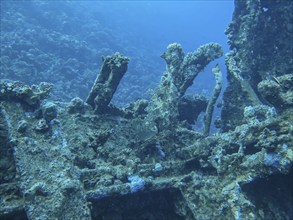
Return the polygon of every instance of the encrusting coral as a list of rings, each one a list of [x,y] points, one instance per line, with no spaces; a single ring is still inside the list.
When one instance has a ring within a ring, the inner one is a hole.
[[[0,81],[0,219],[85,219],[172,219],[176,220],[191,219],[290,219],[292,215],[293,114],[292,109],[292,66],[285,45],[293,44],[285,39],[290,30],[277,32],[278,27],[272,26],[271,22],[284,23],[290,27],[290,18],[293,6],[291,1],[271,0],[265,1],[235,0],[236,7],[233,20],[227,32],[233,51],[226,60],[228,71],[228,88],[225,90],[221,132],[208,136],[213,106],[221,89],[221,70],[217,67],[213,69],[216,79],[216,85],[209,103],[206,98],[185,95],[187,88],[192,84],[194,79],[209,63],[223,55],[220,45],[213,43],[203,45],[194,52],[186,54],[178,43],[169,45],[166,52],[162,56],[168,65],[162,77],[161,82],[149,101],[139,99],[125,108],[119,108],[111,105],[111,100],[121,79],[127,70],[128,58],[117,53],[106,57],[95,83],[86,101],[76,98],[69,103],[55,102],[47,99],[51,88],[49,84],[30,86],[19,82]],[[206,111],[206,125],[204,133],[194,131],[189,124],[194,122],[201,111]],[[272,39],[281,50],[273,49],[274,54],[266,53],[271,47],[264,47],[272,33],[276,34],[276,38]],[[251,48],[258,55],[250,59]],[[266,27],[262,33],[257,32],[257,27]],[[201,108],[190,115],[197,105]],[[272,71],[267,70],[267,63]],[[281,69],[281,73],[274,71]]]
[[[204,123],[204,135],[208,136],[210,131],[211,124],[214,107],[219,96],[222,88],[222,73],[218,64],[216,67],[212,69],[212,71],[214,75],[216,80],[216,84],[212,93],[212,95],[208,103],[205,116]]]
[[[165,59],[167,66],[157,90],[153,94],[151,102],[148,108],[149,110],[151,120],[156,121],[159,130],[168,127],[176,126],[176,121],[178,121],[179,115],[178,104],[188,88],[192,85],[195,78],[210,62],[222,56],[223,52],[221,46],[215,43],[211,43],[203,45],[193,52],[185,54],[180,44],[174,43],[168,46],[166,51],[161,57]]]
[[[103,57],[103,63],[100,72],[97,77],[91,90],[89,95],[86,100],[87,103],[93,107],[97,113],[105,113],[110,102],[118,86],[120,81],[124,75],[127,70],[127,66],[130,59],[118,53],[116,53],[110,56]]]

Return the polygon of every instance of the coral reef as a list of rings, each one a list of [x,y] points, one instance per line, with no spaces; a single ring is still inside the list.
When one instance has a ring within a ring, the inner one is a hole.
[[[9,144],[10,139],[11,125],[8,119],[7,114],[3,107],[0,104],[0,141],[1,145],[0,150],[0,183],[1,185],[7,183],[8,183],[13,180],[14,180],[16,173],[13,157],[13,153]]]
[[[113,56],[108,56],[103,58],[103,63],[101,69],[93,86],[88,97],[87,96],[86,102],[93,107],[97,113],[105,113],[110,102],[122,78],[127,70],[129,58],[123,56],[116,52]]]
[[[109,21],[102,16],[101,7],[95,9],[84,2],[79,1],[71,2],[42,2],[33,0],[31,1],[1,1],[1,36],[0,78],[21,81],[29,85],[47,82],[54,84],[51,96],[54,101],[69,101],[74,97],[86,98],[94,80],[98,69],[101,63],[99,57],[110,55],[117,51],[123,54],[130,55],[132,62],[125,80],[121,82],[121,86],[112,101],[122,106],[139,98],[148,98],[148,89],[154,89],[159,81],[160,73],[164,67],[157,62],[157,55],[161,51],[155,52],[156,56],[148,53],[150,45],[140,44],[138,50],[132,39],[125,39],[120,32],[109,26]],[[103,4],[103,2],[96,2],[96,6]]]
[[[55,103],[58,113],[49,121],[45,121],[46,114],[42,114],[45,103],[26,113],[26,104],[18,99],[3,99],[1,109],[1,138],[14,153],[9,156],[1,154],[1,160],[13,167],[2,174],[6,181],[1,183],[1,204],[0,214],[2,218],[18,215],[26,219],[46,218],[50,219],[59,218],[68,219],[72,218],[95,219],[104,216],[109,219],[126,217],[132,219],[148,217],[159,219],[169,216],[173,219],[213,219],[266,218],[271,217],[285,219],[293,213],[289,205],[293,201],[290,196],[293,158],[291,114],[278,115],[273,107],[263,105],[245,108],[245,123],[238,127],[233,131],[207,137],[178,124],[175,130],[164,129],[159,131],[154,123],[141,116],[127,119],[122,117],[97,114],[89,108],[76,108],[74,112],[68,112],[73,104],[67,105]],[[41,119],[47,128],[41,131],[35,129]],[[7,125],[25,124],[26,129],[20,129]],[[264,183],[268,189],[263,189],[260,198],[256,195]],[[83,106],[81,101],[73,101],[79,106]],[[279,192],[279,188],[286,193],[286,196]],[[15,179],[16,171],[20,179]],[[39,110],[40,114],[31,114]],[[20,187],[21,195],[16,189]],[[13,107],[19,105],[18,110]]]
[[[177,127],[176,122],[177,120],[178,122],[179,114],[178,104],[185,93],[188,87],[190,87],[193,83],[194,78],[212,61],[222,56],[223,52],[220,45],[215,43],[211,43],[203,45],[193,52],[185,55],[180,44],[174,43],[168,46],[166,52],[162,56],[165,60],[167,64],[166,70],[163,75],[160,83],[157,89],[153,95],[149,107],[148,105],[149,119],[155,122],[159,130],[167,128]]]
[[[179,118],[180,121],[184,121],[185,119],[190,125],[195,124],[196,121],[201,112],[204,112],[207,106],[208,102],[207,98],[205,96],[195,95],[184,95],[180,100],[178,104]]]
[[[33,87],[17,81],[2,80],[0,86],[0,219],[171,219],[178,220],[189,219],[291,219],[293,212],[292,206],[293,146],[292,74],[290,72],[290,62],[286,63],[278,58],[282,56],[289,59],[286,49],[274,50],[275,56],[260,52],[253,60],[247,57],[247,49],[255,48],[255,53],[269,40],[264,32],[259,37],[256,28],[271,22],[289,21],[280,12],[283,8],[285,14],[290,12],[287,6],[292,7],[287,1],[265,1],[235,0],[236,7],[233,19],[228,31],[231,47],[237,49],[229,53],[226,64],[229,72],[228,79],[229,84],[224,96],[224,110],[222,116],[222,132],[212,135],[208,135],[211,113],[221,87],[221,76],[219,67],[212,69],[217,79],[214,93],[209,100],[203,97],[185,95],[186,90],[208,63],[222,55],[221,47],[216,43],[205,44],[193,52],[185,55],[180,45],[176,43],[168,46],[167,50],[162,56],[168,64],[160,82],[150,101],[141,99],[131,103],[126,107],[120,108],[110,103],[121,79],[127,69],[128,58],[118,54],[106,57],[96,81],[85,103],[81,98],[74,98],[69,103],[50,100],[49,95],[52,85],[44,83]],[[192,130],[191,124],[195,122],[200,112],[206,112],[206,128],[202,133]],[[274,27],[264,29],[268,36],[276,32],[275,44],[280,38],[279,46],[289,44],[286,30],[279,34]],[[266,65],[275,71],[282,65],[282,72],[274,74],[270,71],[270,79],[261,72]],[[257,67],[250,62],[259,63],[259,71],[255,71]]]
[[[284,110],[293,106],[293,74],[287,74],[277,77],[272,77],[274,78],[268,80],[264,80],[259,83],[257,87],[259,92],[264,99],[270,104],[272,105],[280,111]]]
[[[204,122],[205,120],[204,127],[204,133],[207,137],[208,136],[210,132],[210,128],[212,120],[212,116],[214,108],[214,107],[219,96],[222,88],[222,73],[218,64],[216,67],[212,69],[212,71],[214,75],[216,80],[216,84],[212,93],[212,95],[208,103],[207,107]]]
[[[43,82],[38,85],[35,85],[29,86],[23,83],[24,82],[5,80],[0,80],[0,100],[9,99],[17,99],[31,106],[39,105],[41,100],[48,97],[48,96],[52,89],[52,84],[47,83]]]
[[[265,80],[273,79],[280,76],[292,73],[293,58],[292,55],[292,44],[291,44],[293,32],[292,23],[293,15],[291,12],[293,9],[292,1],[272,0],[247,1],[235,0],[235,8],[232,21],[226,31],[231,50],[226,58],[226,62],[228,73],[228,87],[225,91],[224,96],[224,104],[221,118],[223,123],[222,131],[232,130],[243,122],[241,116],[246,105],[257,105],[262,104],[262,97],[257,88],[258,84]]]

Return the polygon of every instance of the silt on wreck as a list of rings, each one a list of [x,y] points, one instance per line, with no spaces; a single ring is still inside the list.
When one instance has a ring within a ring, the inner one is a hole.
[[[293,108],[292,27],[292,1],[274,0],[266,1],[236,0],[233,19],[226,31],[229,39],[230,51],[226,56],[228,86],[224,92],[223,110],[219,124],[222,132],[209,136],[210,122],[209,118],[221,87],[220,69],[215,66],[214,73],[219,79],[210,100],[187,96],[186,89],[191,86],[195,77],[212,61],[222,56],[221,46],[215,43],[205,44],[193,52],[185,54],[179,43],[170,44],[162,57],[166,62],[167,66],[160,83],[150,100],[137,100],[124,109],[111,105],[111,100],[121,79],[127,70],[129,59],[118,53],[105,57],[99,74],[86,100],[75,98],[67,103],[51,101],[49,97],[52,85],[46,83],[30,86],[18,81],[1,80],[0,107],[0,219],[192,219],[292,219]],[[205,132],[195,132],[190,125],[201,112],[206,112]],[[190,109],[198,109],[190,119]]]

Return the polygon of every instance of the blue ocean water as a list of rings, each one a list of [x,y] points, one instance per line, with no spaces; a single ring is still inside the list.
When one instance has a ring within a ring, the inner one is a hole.
[[[150,57],[157,63],[161,71],[155,71],[158,81],[165,67],[165,60],[158,58],[166,49],[167,45],[176,42],[181,44],[185,52],[191,52],[203,44],[211,42],[216,42],[221,44],[226,53],[229,49],[227,42],[227,37],[224,32],[232,18],[234,3],[232,0],[226,0],[222,1],[115,1],[94,3],[89,1],[86,5],[94,10],[100,11],[102,17],[107,20],[107,24],[109,28],[118,32],[128,44],[140,51],[143,59]],[[199,75],[195,82],[193,87],[189,89],[189,92],[195,92],[210,95],[214,85],[214,79],[210,69],[218,62],[220,62],[224,75],[226,71],[223,57],[208,66],[205,73]],[[134,67],[130,61],[129,70],[135,72]],[[130,74],[125,76],[126,81]]]
[[[226,37],[223,32],[231,20],[234,7],[234,4],[232,0],[226,1],[108,1],[104,1],[97,4],[94,2],[87,2],[88,6],[97,11],[101,10],[101,15],[107,22],[108,27],[119,31],[126,38],[130,40],[133,45],[138,46],[149,45],[150,52],[163,52],[167,44],[174,42],[178,42],[182,44],[186,51],[192,51],[202,44],[212,41],[216,41],[223,45],[226,50],[227,48]]]

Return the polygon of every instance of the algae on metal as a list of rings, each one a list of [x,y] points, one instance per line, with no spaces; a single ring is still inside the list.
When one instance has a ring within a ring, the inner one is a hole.
[[[185,92],[199,72],[210,62],[222,55],[220,46],[214,43],[205,45],[192,53],[185,55],[179,44],[171,44],[163,56],[167,63],[167,68],[158,87],[150,101],[139,100],[124,108],[119,108],[109,104],[122,76],[112,85],[109,77],[102,81],[99,87],[110,91],[101,103],[99,94],[91,92],[92,96],[89,103],[75,97],[70,103],[54,102],[48,98],[49,86],[38,85],[33,88],[20,82],[0,81],[0,136],[1,144],[0,167],[1,171],[0,198],[0,218],[12,219],[17,216],[25,219],[197,219],[290,219],[293,212],[292,208],[293,120],[292,99],[292,74],[290,70],[290,59],[285,49],[274,50],[275,56],[258,51],[269,39],[263,35],[277,32],[275,28],[265,28],[263,34],[254,38],[256,27],[274,22],[290,22],[289,8],[293,6],[286,1],[245,1],[235,0],[236,10],[228,32],[231,47],[236,49],[226,63],[228,70],[228,86],[224,95],[224,110],[222,116],[222,132],[207,136],[191,129],[191,125],[197,117],[198,112],[191,118],[186,117],[189,106],[195,106],[198,101],[202,111],[206,110],[207,100],[199,98],[186,96]],[[280,44],[288,44],[287,33],[277,33],[276,39],[284,39]],[[252,48],[257,55],[252,59],[246,56]],[[277,71],[280,66],[282,72],[261,72],[270,69]],[[260,65],[261,69],[257,72],[256,65]],[[259,101],[253,101],[254,94]],[[285,14],[279,13],[282,8]],[[249,89],[243,87],[249,84]],[[252,94],[247,96],[249,90]]]

